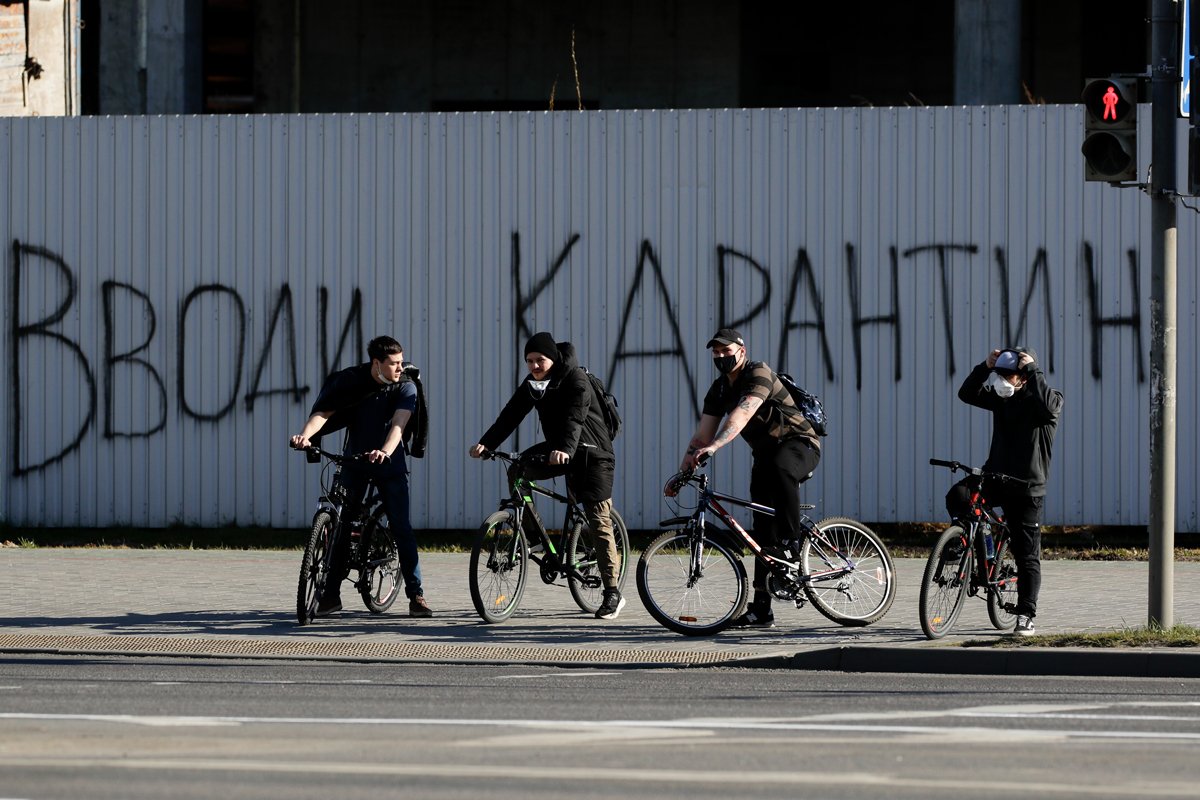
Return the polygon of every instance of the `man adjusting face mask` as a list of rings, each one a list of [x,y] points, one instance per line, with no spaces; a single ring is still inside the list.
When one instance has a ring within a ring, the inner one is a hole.
[[[999,398],[1006,399],[1012,397],[1016,391],[1016,387],[1002,376],[995,372],[992,372],[985,383],[983,389],[994,392]]]

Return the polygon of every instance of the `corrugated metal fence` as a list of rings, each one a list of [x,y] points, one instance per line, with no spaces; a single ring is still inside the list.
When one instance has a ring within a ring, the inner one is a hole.
[[[821,511],[876,521],[941,519],[949,475],[926,465],[931,455],[980,462],[986,454],[990,420],[956,400],[957,385],[994,345],[1027,343],[1066,397],[1045,517],[1048,523],[1144,524],[1148,515],[1149,211],[1143,193],[1082,182],[1080,109],[1053,107],[757,110],[416,115],[0,119],[5,237],[3,518],[17,525],[305,525],[317,492],[316,470],[284,445],[300,427],[326,371],[361,360],[366,339],[394,334],[425,373],[434,419],[429,458],[414,463],[414,524],[429,528],[473,528],[501,493],[501,468],[465,456],[515,387],[527,333],[546,328],[577,345],[582,361],[611,384],[628,422],[619,444],[616,500],[632,527],[651,527],[669,512],[659,493],[694,428],[699,399],[715,376],[703,344],[720,322],[745,331],[753,355],[790,372],[823,398],[833,420],[821,467],[803,492]],[[1179,529],[1197,531],[1196,215],[1180,210]],[[735,444],[713,466],[723,486],[746,491],[747,448]],[[537,435],[531,421],[520,432],[525,446]]]

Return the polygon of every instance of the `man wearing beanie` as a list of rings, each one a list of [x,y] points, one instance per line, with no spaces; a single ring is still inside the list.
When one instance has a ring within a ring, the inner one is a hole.
[[[565,475],[568,487],[583,507],[589,527],[596,537],[597,559],[604,587],[604,599],[596,614],[598,619],[615,619],[626,603],[620,592],[621,563],[611,518],[615,460],[613,444],[597,397],[585,372],[579,367],[573,346],[568,342],[558,343],[550,332],[538,332],[529,339],[523,351],[529,374],[521,383],[494,423],[469,451],[471,458],[479,458],[486,450],[493,450],[512,434],[530,411],[536,406],[545,441],[526,450],[523,455],[545,455],[546,466],[521,464],[522,475],[534,480]]]

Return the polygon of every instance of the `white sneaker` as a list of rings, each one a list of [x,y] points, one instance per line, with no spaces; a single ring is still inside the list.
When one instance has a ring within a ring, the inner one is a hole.
[[[1031,617],[1024,615],[1018,615],[1013,634],[1017,636],[1031,636],[1035,634],[1036,630]]]

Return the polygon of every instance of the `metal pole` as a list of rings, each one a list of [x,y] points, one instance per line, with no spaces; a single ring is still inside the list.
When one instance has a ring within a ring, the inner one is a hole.
[[[1149,627],[1173,627],[1173,576],[1175,504],[1176,308],[1176,264],[1177,242],[1176,203],[1176,92],[1178,85],[1176,4],[1171,0],[1152,0],[1151,17],[1152,160],[1151,187],[1151,314],[1150,495],[1149,538]]]

